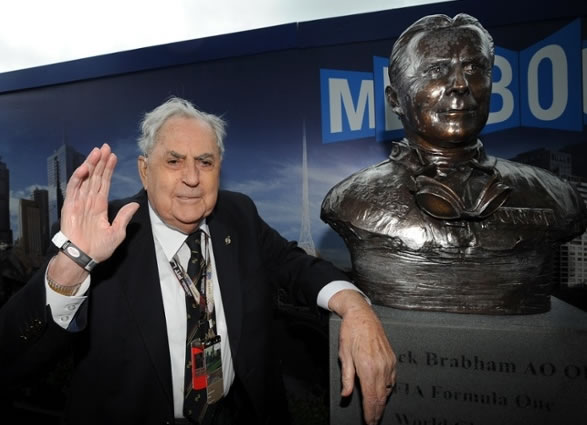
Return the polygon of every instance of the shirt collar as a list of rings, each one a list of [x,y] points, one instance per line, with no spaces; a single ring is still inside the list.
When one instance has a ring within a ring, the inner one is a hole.
[[[165,223],[162,220],[152,207],[149,201],[149,213],[154,237],[159,243],[166,257],[170,261],[174,257],[185,241],[188,235],[180,231],[169,226]],[[200,225],[200,229],[210,237],[209,229],[205,217]]]

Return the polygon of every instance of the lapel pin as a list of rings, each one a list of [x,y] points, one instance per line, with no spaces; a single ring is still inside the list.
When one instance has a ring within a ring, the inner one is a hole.
[[[224,241],[225,243],[225,245],[230,245],[231,243],[231,239],[230,235],[227,235]]]

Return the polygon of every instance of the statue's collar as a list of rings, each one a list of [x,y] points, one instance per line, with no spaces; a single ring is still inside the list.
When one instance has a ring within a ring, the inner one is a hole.
[[[482,142],[478,140],[473,144],[451,149],[426,149],[406,139],[394,143],[392,147],[390,159],[395,160],[401,159],[405,161],[407,156],[411,156],[410,161],[413,166],[425,168],[434,165],[442,175],[444,170],[457,168],[461,166],[473,163],[477,167],[491,169],[495,166],[495,161],[489,161],[484,149]]]
[[[432,217],[439,219],[481,219],[490,215],[506,201],[512,189],[503,183],[499,172],[495,167],[496,159],[491,160],[485,153],[482,143],[478,140],[476,144],[458,149],[427,151],[405,139],[393,145],[389,160],[400,163],[409,169],[413,182],[411,191],[414,195],[419,208]]]

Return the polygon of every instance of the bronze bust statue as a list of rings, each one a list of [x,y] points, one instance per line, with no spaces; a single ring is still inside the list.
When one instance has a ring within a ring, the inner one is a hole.
[[[342,236],[350,252],[355,281],[375,303],[397,308],[468,313],[501,314],[528,314],[548,311],[550,307],[552,260],[558,246],[585,231],[587,216],[585,204],[571,185],[548,171],[487,155],[478,136],[488,119],[494,49],[492,37],[474,17],[460,13],[453,18],[443,15],[427,16],[417,21],[403,32],[393,46],[389,69],[390,85],[386,89],[387,100],[401,120],[406,138],[393,144],[389,158],[350,176],[332,188],[323,201],[321,218]]]

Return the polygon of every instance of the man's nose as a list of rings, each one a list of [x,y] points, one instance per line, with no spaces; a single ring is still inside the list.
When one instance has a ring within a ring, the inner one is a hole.
[[[449,92],[453,91],[460,94],[468,92],[469,88],[469,83],[463,67],[462,65],[458,64],[452,70],[449,76]]]
[[[186,164],[183,171],[183,179],[185,184],[190,186],[194,186],[198,185],[199,181],[199,170],[195,163],[191,164]]]

